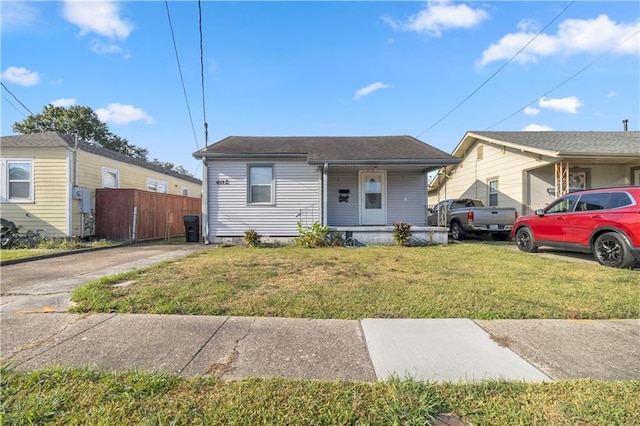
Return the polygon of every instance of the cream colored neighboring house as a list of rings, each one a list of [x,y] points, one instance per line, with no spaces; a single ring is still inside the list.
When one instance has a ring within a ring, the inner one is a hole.
[[[429,205],[436,204],[439,200],[465,197],[479,199],[489,206],[515,207],[521,215],[546,205],[560,195],[576,190],[619,185],[640,185],[640,131],[601,132],[591,131],[549,131],[527,132],[468,131],[451,155],[463,159],[459,165],[445,166],[431,181],[429,187]]]
[[[57,132],[45,132],[33,134],[0,137],[0,197],[1,217],[13,221],[24,233],[28,230],[45,232],[48,237],[84,237],[93,235],[93,227],[95,208],[95,188],[131,188],[200,198],[202,185],[199,179],[166,170],[151,163],[129,157],[88,142],[78,141],[72,136]]]

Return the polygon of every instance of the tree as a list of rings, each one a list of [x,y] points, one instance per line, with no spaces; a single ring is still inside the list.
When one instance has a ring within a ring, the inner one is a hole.
[[[49,104],[43,108],[42,113],[28,116],[24,121],[14,123],[12,127],[13,131],[25,134],[37,133],[49,131],[58,131],[64,133],[76,133],[81,140],[94,141],[106,148],[137,159],[147,160],[148,150],[129,143],[126,139],[120,137],[110,132],[106,124],[99,119],[97,115],[90,107],[82,106],[73,106],[66,108]]]

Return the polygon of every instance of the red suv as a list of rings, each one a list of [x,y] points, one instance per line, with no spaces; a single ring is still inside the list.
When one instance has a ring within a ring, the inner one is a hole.
[[[602,265],[623,268],[631,268],[640,258],[640,185],[587,190],[568,194],[556,200],[544,209],[539,209],[533,214],[518,218],[513,227],[512,236],[519,249],[525,252],[535,252],[541,246],[545,246],[586,253],[593,253],[596,260]]]

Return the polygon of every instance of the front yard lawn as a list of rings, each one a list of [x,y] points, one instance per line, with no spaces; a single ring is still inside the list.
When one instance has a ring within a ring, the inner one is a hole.
[[[409,247],[390,246],[386,247],[305,249],[290,247],[252,249],[241,247],[219,248],[146,269],[104,278],[76,290],[73,295],[76,312],[103,312],[286,317],[350,319],[375,318],[447,318],[502,319],[550,318],[561,319],[623,319],[640,317],[640,274],[636,271],[607,268],[594,263],[576,263],[521,253],[505,245],[477,244],[452,244],[447,246]]]

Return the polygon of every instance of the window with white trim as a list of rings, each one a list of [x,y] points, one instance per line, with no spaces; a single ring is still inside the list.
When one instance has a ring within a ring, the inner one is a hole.
[[[167,193],[168,191],[168,183],[165,181],[160,180],[153,178],[147,178],[147,190],[155,192],[163,193]]]
[[[182,186],[181,190],[182,196],[188,196],[189,194],[189,192],[188,187]]]
[[[498,206],[498,179],[493,179],[488,181],[488,206],[493,207]]]
[[[273,204],[274,185],[273,180],[273,164],[249,164],[247,168],[247,202],[250,204]]]
[[[119,188],[119,170],[106,167],[102,167],[102,188]]]
[[[2,175],[2,182],[0,192],[0,200],[3,202],[19,203],[24,202],[34,202],[33,159],[1,159]]]

